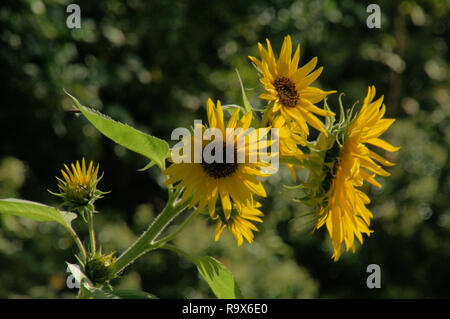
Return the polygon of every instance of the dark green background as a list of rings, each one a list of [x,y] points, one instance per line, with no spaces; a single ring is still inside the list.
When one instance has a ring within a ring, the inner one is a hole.
[[[263,201],[265,217],[253,244],[237,247],[232,236],[225,232],[219,242],[213,242],[214,224],[199,216],[175,241],[176,245],[194,254],[216,256],[233,272],[245,296],[251,298],[379,298],[449,297],[450,234],[449,181],[450,105],[449,79],[450,1],[378,1],[382,12],[382,29],[368,29],[366,23],[368,3],[355,0],[333,1],[168,1],[164,0],[134,1],[107,0],[78,2],[82,13],[81,29],[71,30],[66,27],[66,7],[71,1],[9,0],[0,3],[0,198],[15,197],[59,205],[46,189],[56,190],[55,178],[63,164],[85,157],[99,162],[105,175],[99,189],[113,191],[96,205],[101,212],[96,218],[97,233],[104,250],[122,252],[163,207],[166,196],[158,169],[138,173],[146,163],[145,159],[118,146],[102,136],[83,118],[70,113],[71,103],[63,93],[63,87],[85,104],[149,133],[168,140],[174,127],[191,126],[194,119],[205,119],[205,103],[208,97],[227,103],[242,103],[235,68],[239,69],[252,102],[256,106],[264,105],[256,98],[261,86],[247,56],[257,54],[257,42],[269,38],[278,54],[284,36],[288,34],[302,46],[301,64],[316,56],[325,70],[315,85],[345,93],[344,102],[348,106],[364,98],[368,85],[375,85],[378,93],[385,95],[388,116],[398,119],[383,138],[402,149],[398,152],[384,155],[399,164],[387,170],[393,174],[387,178],[378,178],[384,188],[363,187],[373,201],[369,206],[375,217],[372,226],[375,231],[354,254],[345,253],[337,264],[331,260],[331,248],[325,228],[311,234],[311,226],[303,215],[308,212],[307,208],[291,201],[294,193],[284,190],[281,185],[291,183],[289,173],[285,170],[265,183],[269,197]],[[0,215],[0,297],[66,298],[75,296],[75,291],[66,288],[65,261],[74,262],[75,245],[60,226]],[[142,289],[163,298],[213,297],[207,286],[187,259],[166,251],[155,251],[138,260],[115,284],[123,288]],[[366,266],[373,263],[380,264],[382,273],[382,288],[370,290],[366,286]],[[85,224],[76,220],[75,226],[86,239]],[[329,104],[337,105],[337,94],[329,98]]]

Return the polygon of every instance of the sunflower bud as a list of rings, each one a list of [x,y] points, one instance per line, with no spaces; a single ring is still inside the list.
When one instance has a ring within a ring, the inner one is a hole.
[[[106,193],[96,189],[97,184],[102,178],[98,178],[99,164],[95,168],[92,161],[91,161],[87,169],[84,157],[82,160],[82,164],[80,165],[79,161],[71,164],[72,171],[67,165],[64,165],[65,171],[61,169],[61,172],[63,179],[57,177],[58,183],[59,193],[50,192],[50,193],[63,199],[64,203],[63,204],[71,210],[77,211],[84,215],[84,209],[87,208],[93,211],[93,203],[100,198]]]
[[[99,283],[101,284],[111,279],[112,275],[113,264],[114,264],[116,257],[113,257],[113,253],[107,255],[103,254],[99,251],[92,256],[88,258],[85,267],[85,271],[88,277],[95,283]]]

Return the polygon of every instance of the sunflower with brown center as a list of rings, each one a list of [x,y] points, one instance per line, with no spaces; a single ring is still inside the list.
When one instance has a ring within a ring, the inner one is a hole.
[[[283,43],[278,61],[277,62],[269,40],[266,40],[267,44],[266,50],[261,43],[258,43],[258,47],[262,60],[249,56],[259,70],[262,74],[261,81],[266,92],[261,94],[260,98],[273,102],[270,112],[275,115],[284,117],[288,125],[294,120],[301,130],[303,135],[307,138],[309,134],[308,124],[326,135],[327,133],[322,123],[316,116],[334,116],[332,112],[316,107],[315,104],[323,100],[328,95],[337,91],[326,91],[310,86],[322,73],[323,66],[313,71],[317,64],[317,57],[314,58],[302,67],[298,68],[300,56],[300,46],[298,45],[293,57],[292,54],[292,42],[290,36],[286,36]]]
[[[269,144],[264,139],[268,132],[268,128],[248,131],[252,118],[251,111],[238,120],[239,108],[229,120],[226,127],[224,123],[224,116],[220,101],[217,102],[217,108],[209,98],[207,105],[207,114],[209,127],[219,129],[224,141],[205,141],[202,134],[201,140],[196,142],[201,144],[201,161],[196,163],[194,154],[189,154],[183,162],[174,163],[163,172],[168,178],[164,185],[172,185],[177,189],[184,188],[182,202],[190,200],[190,207],[197,205],[197,211],[201,211],[207,205],[211,219],[220,221],[220,234],[226,225],[241,244],[242,235],[249,240],[253,237],[248,234],[253,228],[244,220],[252,220],[246,212],[253,211],[255,206],[254,195],[265,197],[266,193],[262,184],[258,177],[270,176],[267,170],[271,164],[262,156]],[[204,158],[204,150],[211,143],[220,143],[217,149],[222,151],[222,157],[217,161],[210,162]],[[195,134],[184,143],[191,143],[191,150],[195,150],[196,138]],[[228,161],[225,153],[230,149],[234,153],[232,162]],[[220,197],[222,211],[216,210],[216,202]],[[206,132],[206,127],[202,126],[202,132]],[[245,160],[238,161],[239,157]],[[251,161],[252,157],[256,161]]]

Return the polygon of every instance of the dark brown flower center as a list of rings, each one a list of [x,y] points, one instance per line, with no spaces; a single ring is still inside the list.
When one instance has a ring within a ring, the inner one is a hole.
[[[233,162],[227,162],[226,155],[227,149],[225,143],[222,150],[222,162],[216,161],[211,162],[213,163],[208,163],[203,159],[201,164],[204,171],[210,176],[217,179],[226,177],[235,173],[238,167],[236,152],[234,149]],[[215,156],[215,149],[211,150],[211,155]]]
[[[280,101],[283,106],[292,108],[297,106],[299,100],[299,96],[295,85],[289,78],[285,77],[277,77],[273,84],[278,94]]]

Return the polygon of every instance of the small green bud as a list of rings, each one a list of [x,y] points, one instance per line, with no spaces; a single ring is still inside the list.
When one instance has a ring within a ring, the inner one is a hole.
[[[85,267],[85,272],[89,278],[95,283],[99,283],[101,284],[111,279],[112,275],[112,269],[116,258],[113,257],[113,253],[106,255],[102,254],[101,251],[88,258]]]

